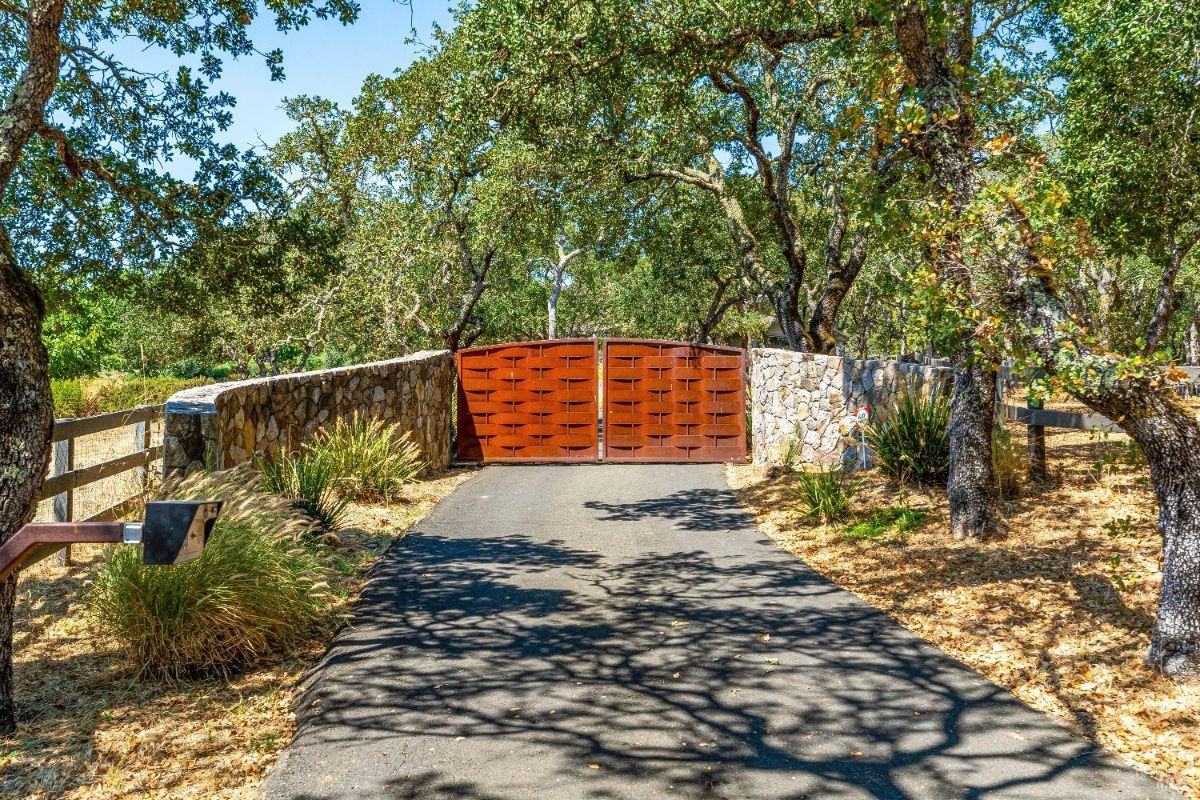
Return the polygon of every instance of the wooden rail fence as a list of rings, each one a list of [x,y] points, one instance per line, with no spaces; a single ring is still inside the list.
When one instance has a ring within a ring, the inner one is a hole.
[[[53,499],[54,520],[58,522],[75,521],[75,490],[125,472],[136,471],[141,492],[87,517],[85,521],[103,521],[114,520],[127,510],[130,503],[140,498],[147,488],[150,464],[162,457],[162,445],[151,445],[151,424],[162,419],[165,405],[143,405],[132,409],[91,416],[56,420],[53,427],[52,440],[54,449],[52,475],[45,481],[40,500]],[[80,468],[75,467],[77,438],[129,426],[135,426],[131,452],[112,459]],[[63,563],[70,563],[69,547],[63,550]]]

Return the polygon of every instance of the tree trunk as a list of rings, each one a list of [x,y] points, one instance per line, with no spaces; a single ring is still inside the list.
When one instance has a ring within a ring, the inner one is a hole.
[[[0,228],[0,543],[8,539],[33,518],[39,494],[48,468],[53,411],[47,368],[47,354],[41,339],[44,308],[39,292],[31,280],[17,268],[7,232]],[[0,584],[0,733],[11,733],[15,728],[15,710],[12,692],[12,618],[17,578],[16,573]]]
[[[939,189],[952,217],[948,230],[942,235],[932,261],[940,282],[960,309],[972,299],[970,271],[963,254],[962,235],[957,226],[978,193],[978,175],[975,163],[976,131],[970,92],[962,84],[973,60],[973,16],[971,3],[950,4],[946,19],[932,24],[930,6],[918,0],[903,0],[897,6],[893,29],[898,50],[914,79],[927,117],[917,153],[929,164],[932,184]],[[964,322],[958,327],[959,342],[954,359],[955,381],[950,432],[951,448],[951,470],[948,492],[952,532],[957,537],[984,536],[995,530],[997,515],[991,454],[995,393],[995,374],[974,355],[975,332]]]
[[[706,343],[712,343],[712,337],[715,330],[729,309],[740,302],[743,298],[737,292],[727,295],[731,286],[735,282],[735,278],[725,279],[718,275],[715,282],[717,288],[710,302],[708,312],[695,330],[691,340]]]
[[[53,410],[48,373],[47,353],[41,339],[44,306],[38,288],[18,267],[9,235],[0,219],[0,544],[32,519],[48,466]],[[0,115],[0,199],[5,195],[13,173],[30,138],[44,122],[45,108],[58,80],[60,61],[59,43],[64,0],[31,0],[27,7],[26,69],[16,82]],[[16,715],[12,692],[12,617],[17,577],[15,573],[0,585],[0,733],[11,733],[15,728]]]
[[[1122,357],[1093,349],[1079,328],[1055,293],[1037,257],[1037,238],[1023,211],[1015,202],[1011,203],[1022,235],[1018,256],[1009,267],[1007,301],[1017,312],[1019,326],[1028,347],[1039,355],[1047,371],[1067,375],[1064,385],[1076,399],[1117,422],[1139,446],[1147,459],[1159,509],[1158,525],[1163,545],[1162,582],[1147,664],[1173,680],[1200,680],[1200,424],[1193,413],[1164,382],[1155,368],[1130,369]]]
[[[803,320],[799,308],[799,293],[801,288],[794,273],[789,273],[785,281],[771,292],[777,320],[789,350],[797,352],[809,351],[808,342],[804,336]]]
[[[553,280],[547,303],[547,339],[552,340],[557,339],[557,305],[567,270],[572,261],[581,256],[584,252],[582,248],[578,248],[568,251],[564,240],[557,241],[557,250],[558,258],[553,276]]]
[[[557,279],[551,289],[547,304],[547,340],[553,340],[557,338],[557,303],[561,287],[561,281]]]
[[[1185,348],[1185,361],[1187,365],[1192,366],[1200,365],[1200,315],[1194,315],[1188,330]]]
[[[992,458],[992,435],[995,413],[996,373],[990,366],[979,362],[964,346],[954,357],[954,384],[951,402],[950,443],[950,468],[947,486],[951,531],[956,539],[986,536],[996,531],[996,497]]]
[[[1147,331],[1144,353],[1148,355],[1153,354],[1166,335],[1175,312],[1178,308],[1180,296],[1175,287],[1180,268],[1189,247],[1178,242],[1174,233],[1168,235],[1167,248],[1167,257],[1160,283],[1155,309]]]
[[[827,240],[826,253],[827,278],[825,287],[813,310],[808,331],[814,352],[829,353],[837,346],[836,324],[841,305],[865,263],[868,250],[869,230],[863,226],[853,231],[850,254],[843,257],[843,246],[847,221],[844,204],[839,197],[837,212]]]

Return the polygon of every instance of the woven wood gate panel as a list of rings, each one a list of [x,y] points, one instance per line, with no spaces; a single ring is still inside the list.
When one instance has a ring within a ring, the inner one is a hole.
[[[746,457],[744,350],[686,343],[637,340],[608,340],[605,344],[604,369],[604,460],[618,462],[718,462],[741,461]]]
[[[598,427],[597,342],[591,339],[517,343],[467,349],[458,352],[458,421],[457,458],[461,461],[486,462],[554,461],[574,462],[598,460]]]

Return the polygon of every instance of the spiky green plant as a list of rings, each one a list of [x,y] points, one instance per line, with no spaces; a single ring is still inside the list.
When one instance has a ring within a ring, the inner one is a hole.
[[[256,463],[263,476],[265,487],[269,490],[289,498],[315,520],[327,531],[341,527],[349,500],[339,493],[335,473],[319,452],[307,450],[298,454],[258,457]]]
[[[308,448],[309,452],[315,453],[330,469],[336,491],[342,496],[353,499],[391,501],[400,489],[423,471],[425,466],[420,456],[420,448],[407,433],[402,433],[398,425],[385,423],[381,420],[364,418],[356,414],[352,419],[339,419],[334,426],[320,432]]]
[[[864,430],[865,437],[882,471],[900,483],[924,486],[945,486],[948,477],[950,458],[949,428],[950,416],[949,396],[943,391],[934,389],[928,396],[911,390],[901,393],[893,406],[878,414],[874,411]]]
[[[797,498],[803,506],[804,516],[814,519],[823,524],[829,524],[846,518],[850,512],[852,500],[859,487],[859,482],[852,478],[847,469],[840,467],[823,469],[797,471],[795,478],[795,489]]]

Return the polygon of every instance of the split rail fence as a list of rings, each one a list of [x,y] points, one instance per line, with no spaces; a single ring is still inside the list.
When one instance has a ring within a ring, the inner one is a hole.
[[[997,386],[1001,416],[1005,420],[1027,425],[1028,434],[1027,443],[1031,478],[1044,479],[1047,475],[1045,427],[1106,433],[1120,430],[1120,425],[1099,413],[1044,409],[1039,402],[1028,401],[1026,406],[1018,406],[1005,402],[1003,398],[1005,391],[1019,385],[1019,380],[1006,365],[1001,371]],[[1194,397],[1200,384],[1200,368],[1194,367],[1177,368],[1188,373],[1188,380],[1172,386],[1183,397]]]
[[[130,505],[140,500],[148,489],[151,465],[162,457],[162,444],[153,444],[155,426],[160,429],[165,406],[160,403],[86,417],[60,419],[55,421],[52,434],[53,454],[51,473],[44,484],[40,500],[52,502],[52,519],[57,522],[77,521],[77,491],[130,472],[134,473],[130,496],[105,499],[97,511],[94,501],[80,521],[108,521],[118,519],[129,510]],[[80,456],[78,444],[80,439],[132,427],[132,434],[128,449],[108,441],[106,450],[129,450],[112,458],[103,458],[111,453],[101,453],[102,460],[87,459],[90,463],[79,467]],[[63,551],[63,563],[70,563],[69,547]]]

